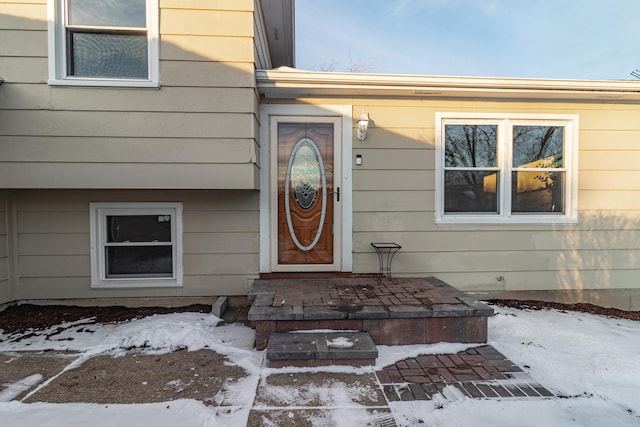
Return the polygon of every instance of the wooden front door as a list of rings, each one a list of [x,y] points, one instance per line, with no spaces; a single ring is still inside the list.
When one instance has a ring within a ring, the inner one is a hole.
[[[326,123],[290,122],[282,121],[277,123],[277,264],[285,267],[280,270],[318,271],[329,270],[337,268],[335,249],[334,216],[339,198],[339,189],[334,182],[334,150],[335,126],[333,122]]]

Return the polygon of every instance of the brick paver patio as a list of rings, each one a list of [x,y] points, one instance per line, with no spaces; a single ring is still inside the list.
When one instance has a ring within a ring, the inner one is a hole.
[[[493,314],[493,309],[436,278],[399,278],[396,283],[386,280],[379,284],[374,277],[338,278],[320,279],[282,279],[256,280],[249,294],[252,304],[248,316],[249,321],[254,322],[256,330],[256,348],[265,349],[270,333],[315,329],[351,330],[368,331],[377,345],[398,345],[443,342],[485,343],[487,336],[487,318]]]
[[[383,387],[386,396],[389,401],[407,400],[430,400],[436,393],[441,393],[447,385],[452,385],[470,398],[553,397],[552,393],[530,377],[520,368],[491,346],[486,345],[455,354],[426,355],[405,359],[376,372],[376,376]]]
[[[300,306],[305,307],[316,306],[341,307],[358,306],[400,306],[404,305],[425,306],[432,306],[438,304],[465,304],[459,298],[433,280],[421,279],[400,279],[397,284],[385,281],[379,284],[370,278],[341,278],[337,279],[300,279],[293,290],[290,279],[270,280],[269,289],[274,292],[273,307],[291,307]]]

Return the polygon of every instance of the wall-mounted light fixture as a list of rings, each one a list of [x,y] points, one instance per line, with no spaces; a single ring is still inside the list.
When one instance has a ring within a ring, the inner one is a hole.
[[[358,121],[357,122],[357,128],[356,137],[358,140],[363,141],[366,139],[368,126],[369,122],[369,115],[363,112]]]

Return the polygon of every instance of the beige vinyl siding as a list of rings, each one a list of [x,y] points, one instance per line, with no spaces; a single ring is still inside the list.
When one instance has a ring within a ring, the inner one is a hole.
[[[253,71],[254,65],[249,62],[245,63],[239,63],[200,61],[177,61],[165,60],[161,62],[160,73],[162,77],[162,83],[164,88],[177,87],[189,87],[204,88],[208,87],[211,83],[212,76],[215,76],[216,83],[221,88],[244,88],[251,87],[254,83]]]
[[[3,46],[0,42],[0,55],[2,58],[2,63],[0,66],[2,68],[3,78],[11,80],[14,84],[21,83],[45,83],[48,77],[47,70],[47,57],[28,57],[6,56],[2,55]],[[6,88],[4,87],[0,95],[5,102],[10,99],[2,94]],[[0,29],[0,38],[3,33]]]
[[[4,142],[0,147],[0,157],[6,161],[15,161],[24,160],[34,162],[52,161],[56,162],[84,163],[90,161],[98,153],[105,163],[125,163],[129,161],[133,163],[201,163],[202,156],[211,153],[217,157],[224,157],[233,162],[239,162],[255,155],[257,148],[254,141],[247,137],[247,144],[238,144],[237,139],[229,138],[220,138],[212,140],[205,138],[192,138],[188,140],[168,137],[159,139],[149,137],[145,138],[118,138],[112,140],[110,149],[105,149],[104,142],[107,137],[102,137],[26,136],[13,136],[4,138]],[[61,150],[43,150],[42,145],[46,147],[47,141],[53,141],[52,145],[63,148]],[[168,152],[172,158],[166,157]],[[180,143],[180,149],[175,148]],[[253,142],[253,146],[248,143]]]
[[[353,163],[353,273],[370,273],[378,271],[378,260],[370,245],[373,241],[394,241],[404,246],[393,260],[394,276],[435,276],[463,290],[505,295],[515,291],[549,291],[569,293],[577,298],[598,291],[612,291],[617,306],[627,308],[638,306],[640,275],[640,153],[640,106],[619,104],[514,102],[377,100],[340,99],[340,103],[353,103],[353,117],[358,117],[364,111],[369,114],[371,121],[366,141],[353,140],[353,162],[356,154],[362,155],[363,165],[357,166]],[[435,225],[435,116],[437,112],[471,112],[535,114],[574,114],[579,116],[578,224],[548,225],[483,225],[439,226]],[[329,104],[334,100],[305,100],[319,104]],[[598,296],[589,301],[611,304]]]
[[[258,202],[258,192],[221,191],[135,191],[15,190],[16,201],[19,279],[14,299],[21,300],[43,299],[104,298],[163,296],[186,297],[245,294],[248,290],[249,280],[257,277],[259,267]],[[92,290],[90,284],[90,255],[89,202],[183,202],[183,250],[184,285],[180,288],[112,289]]]
[[[124,188],[241,189],[254,190],[259,188],[258,144],[256,114],[253,1],[160,1],[160,70],[161,88],[103,88],[48,86],[47,37],[47,3],[0,0],[0,73],[5,79],[0,95],[0,180],[2,188]]]
[[[173,7],[184,8],[194,10],[239,10],[237,11],[246,10],[252,10],[253,4],[253,0],[160,0],[160,8],[169,8]]]
[[[248,33],[247,28],[253,29],[253,12],[252,8],[241,10],[217,10],[197,9],[197,15],[198,19],[194,19],[194,9],[187,9],[179,3],[175,3],[174,8],[161,6],[162,12],[162,18],[160,22],[160,34],[206,36],[249,37],[253,36],[252,31]]]
[[[0,304],[1,304],[10,300],[9,266],[9,241],[8,212],[7,212],[9,204],[8,203],[6,192],[0,191]]]
[[[129,138],[133,137],[144,138],[178,138],[189,132],[191,138],[212,138],[213,131],[221,138],[231,138],[235,135],[239,138],[245,139],[255,132],[255,118],[251,115],[235,113],[223,114],[171,112],[76,112],[71,115],[67,112],[29,111],[1,110],[0,125],[5,136],[24,136],[22,120],[30,120],[29,134],[35,136],[92,137]],[[109,151],[111,147],[107,145],[99,148],[103,151]],[[98,136],[96,129],[103,129]],[[42,148],[51,150],[47,145]],[[73,133],[68,127],[73,126]],[[96,163],[102,159],[95,158]],[[180,150],[177,145],[174,150]]]
[[[253,59],[253,46],[252,39],[248,38],[243,38],[219,36],[197,36],[175,35],[161,35],[162,38],[160,43],[161,55],[161,60],[208,62],[209,61],[225,61],[229,63],[240,62],[246,62]]]
[[[246,112],[247,105],[252,105],[253,99],[253,88],[201,87],[165,87],[160,90],[152,90],[142,96],[135,91],[107,91],[103,89],[81,88],[67,88],[62,91],[55,90],[49,100],[51,109],[64,112],[76,109],[84,114],[88,114],[97,111],[102,113],[127,111],[127,113],[140,112],[168,112],[177,114],[176,121],[180,119],[180,114],[191,111],[199,115],[206,113],[220,113],[225,115],[220,117],[222,121],[230,119],[226,115],[235,113],[241,115]],[[206,133],[214,130],[205,128]],[[215,125],[222,125],[214,119]],[[95,103],[96,99],[100,99],[100,103]]]
[[[38,58],[47,58],[47,36],[46,29],[42,31],[36,30],[15,30],[2,28],[0,31],[0,56]],[[0,2],[0,9],[3,6]]]
[[[32,2],[27,2],[19,0],[8,1],[2,0],[0,3],[0,29],[12,30],[12,31],[25,33],[30,32],[36,32],[40,33],[44,31],[46,36],[47,24],[46,20],[41,20],[43,11],[46,15],[46,1]]]

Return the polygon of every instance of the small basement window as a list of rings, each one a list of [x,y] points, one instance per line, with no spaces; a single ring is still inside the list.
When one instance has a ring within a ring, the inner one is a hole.
[[[92,287],[141,287],[182,286],[182,203],[90,203]]]

